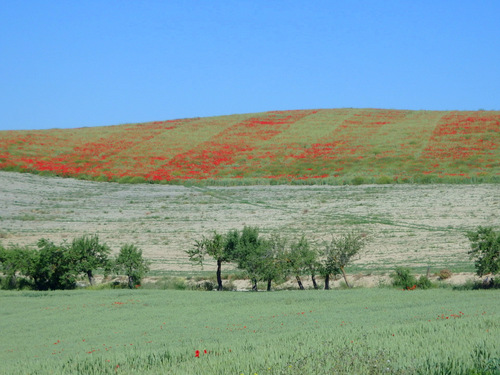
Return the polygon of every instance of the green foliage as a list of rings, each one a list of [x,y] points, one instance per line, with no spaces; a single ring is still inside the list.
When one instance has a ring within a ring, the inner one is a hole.
[[[123,272],[128,278],[128,287],[133,288],[141,284],[142,278],[146,275],[149,270],[149,262],[143,258],[141,250],[132,244],[126,244],[121,247],[119,254],[116,259],[114,268],[116,272]]]
[[[311,248],[309,241],[308,241],[303,234],[299,239],[291,243],[290,248],[286,255],[290,272],[295,277],[300,289],[304,289],[300,276],[306,272],[310,272],[314,276],[318,267],[317,258],[318,255],[315,250]]]
[[[267,245],[264,239],[259,236],[259,229],[256,227],[245,226],[242,231],[235,249],[234,258],[238,263],[238,268],[246,271],[252,283],[252,290],[257,291],[257,281],[261,279],[264,264],[266,264],[265,259],[265,255],[267,251]]]
[[[406,289],[410,289],[414,287],[417,283],[415,276],[411,274],[411,269],[404,267],[397,267],[394,272],[391,276],[393,280],[393,286],[400,288]]]
[[[351,182],[353,186],[354,185],[362,185],[365,181],[365,179],[363,177],[359,176],[355,177],[354,177]]]
[[[225,236],[214,231],[211,237],[204,237],[200,240],[195,241],[195,247],[186,251],[191,261],[203,266],[203,262],[206,254],[216,260],[217,264],[217,269],[216,273],[217,281],[217,290],[222,291],[223,289],[221,274],[221,266],[223,262],[228,262],[232,260],[233,256],[234,245],[232,241],[234,240],[231,233]]]
[[[348,287],[352,287],[348,282],[345,269],[356,255],[357,256],[366,244],[367,239],[367,235],[363,233],[350,232],[337,237],[333,237],[330,243],[326,243],[323,251],[324,259],[321,268],[321,273],[325,276],[342,273],[346,284]]]
[[[16,246],[7,249],[0,245],[0,270],[4,277],[1,282],[1,289],[18,289],[31,288],[38,290],[72,289],[76,287],[77,277],[83,273],[87,276],[92,287],[93,284],[93,272],[98,269],[103,270],[105,277],[111,270],[113,263],[109,258],[110,249],[105,243],[100,243],[97,235],[85,236],[75,238],[69,246],[66,242],[57,245],[46,239],[39,239],[36,250]],[[142,252],[134,245],[127,244],[123,246],[114,263],[114,271],[123,272],[129,277],[128,287],[133,287],[140,284],[141,280],[149,270],[149,262],[142,257]]]
[[[111,249],[105,244],[100,243],[97,235],[84,235],[84,236],[76,238],[73,241],[70,248],[70,254],[71,260],[74,264],[76,273],[84,273],[88,278],[90,285],[94,285],[93,271],[99,268],[103,268],[106,273],[110,271],[111,263],[108,257]]]
[[[25,270],[29,262],[32,253],[27,249],[18,247],[18,246],[8,249],[7,249],[0,245],[0,270],[5,276],[1,284],[1,289],[15,289],[21,286],[20,283],[26,286],[26,282],[24,282],[19,278],[17,274]]]
[[[475,231],[471,231],[467,233],[467,236],[470,241],[471,249],[468,253],[475,262],[475,266],[478,276],[482,276],[490,273],[494,275],[500,271],[500,232],[495,231],[492,227],[480,227]]]
[[[33,279],[35,289],[38,290],[72,289],[76,287],[76,280],[78,272],[75,269],[75,265],[71,258],[69,250],[66,244],[57,245],[46,239],[40,239],[37,244],[39,251],[29,251],[25,253],[28,259],[23,272],[25,275]]]
[[[416,286],[421,289],[428,289],[433,287],[433,285],[429,278],[426,276],[422,275],[422,277],[421,275],[416,283]]]
[[[385,176],[380,176],[380,177],[376,179],[375,183],[378,184],[392,184],[394,182],[392,178],[384,175]]]

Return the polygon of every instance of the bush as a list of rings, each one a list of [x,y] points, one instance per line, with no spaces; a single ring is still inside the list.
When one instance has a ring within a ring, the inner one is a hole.
[[[178,277],[165,277],[155,283],[152,287],[153,288],[176,290],[186,290],[188,287],[186,283],[184,278]]]
[[[428,277],[421,275],[416,284],[418,288],[423,289],[428,289],[433,287],[433,285],[431,281],[430,281]]]
[[[471,231],[467,233],[467,236],[470,241],[471,250],[468,252],[470,256],[475,262],[476,271],[477,275],[481,277],[490,273],[494,275],[500,272],[500,232],[495,231],[492,227],[478,227],[477,231]]]
[[[115,272],[123,272],[128,278],[128,287],[132,289],[141,283],[142,278],[149,272],[149,262],[143,258],[142,251],[132,244],[126,244],[121,247],[119,255],[118,256],[115,261]]]
[[[217,284],[207,280],[204,281],[198,284],[196,284],[196,289],[207,291],[212,291],[217,289]]]
[[[438,276],[440,280],[444,280],[448,279],[452,276],[452,272],[448,269],[442,269],[435,275]]]
[[[390,275],[393,280],[393,286],[405,289],[409,289],[414,287],[417,283],[415,276],[411,275],[411,271],[409,268],[401,267],[397,267],[395,270],[394,274]]]
[[[391,184],[393,183],[393,179],[392,179],[388,176],[387,176],[383,175],[385,176],[381,176],[374,182],[377,184]]]
[[[353,178],[351,182],[353,186],[354,185],[362,185],[364,182],[364,178],[360,176]]]

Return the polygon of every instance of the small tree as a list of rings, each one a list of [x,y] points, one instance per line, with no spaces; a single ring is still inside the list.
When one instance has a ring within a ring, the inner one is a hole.
[[[331,243],[325,243],[323,251],[321,252],[322,258],[320,262],[319,271],[320,275],[324,277],[325,282],[324,287],[325,291],[330,289],[330,278],[332,275],[335,276],[341,273],[336,257],[336,251],[334,247],[333,247]]]
[[[40,239],[37,244],[39,251],[29,251],[25,253],[27,259],[25,263],[22,267],[25,275],[33,279],[35,289],[40,290],[71,289],[75,288],[77,272],[75,270],[74,263],[69,255],[69,251],[66,244],[56,245],[52,242],[46,239]]]
[[[203,266],[203,262],[206,255],[210,256],[216,260],[217,264],[216,276],[218,285],[217,290],[222,292],[223,288],[221,270],[222,263],[231,261],[232,257],[231,252],[233,248],[233,243],[228,240],[228,236],[225,236],[214,231],[211,237],[203,237],[201,241],[196,241],[194,248],[186,251],[190,259],[190,260]]]
[[[79,273],[84,273],[87,275],[90,285],[94,285],[94,280],[93,271],[98,268],[104,268],[105,273],[109,272],[110,264],[108,257],[110,250],[106,244],[99,243],[99,239],[97,235],[85,235],[73,240],[70,250],[72,260],[75,264],[75,270]]]
[[[0,243],[0,270],[6,277],[6,279],[2,286],[8,289],[14,289],[17,285],[16,273],[21,270],[20,262],[23,258],[20,256],[20,252],[17,248],[11,249],[5,249]]]
[[[394,272],[391,276],[393,280],[393,286],[395,286],[404,289],[412,289],[417,285],[417,280],[414,275],[411,274],[411,270],[406,267],[396,267]]]
[[[315,251],[311,249],[310,244],[303,234],[300,239],[295,241],[290,245],[290,249],[287,255],[287,259],[290,271],[294,275],[297,282],[300,290],[304,290],[303,284],[301,280],[301,275],[306,271],[311,271],[311,269],[315,264],[317,255]],[[317,289],[317,286],[315,280],[314,275],[312,275],[313,279],[313,283]]]
[[[281,281],[285,279],[286,275],[286,239],[277,234],[271,236],[268,240],[263,241],[262,245],[261,260],[259,272],[261,280],[266,281],[267,283],[267,291],[271,291],[272,281]]]
[[[252,283],[252,291],[257,291],[257,282],[262,276],[262,262],[265,257],[266,245],[261,237],[259,237],[259,229],[256,227],[251,227],[245,226],[242,231],[236,244],[233,257],[238,263],[238,268],[242,269],[246,271]]]
[[[143,258],[142,251],[132,244],[124,244],[121,248],[119,253],[115,261],[115,266],[114,268],[116,272],[123,272],[128,278],[128,287],[132,289],[136,285],[140,285],[142,278],[146,275],[149,270],[149,262]]]
[[[490,273],[494,275],[500,271],[500,232],[494,231],[492,227],[480,227],[475,231],[469,231],[466,235],[470,241],[471,250],[468,252],[471,259],[474,259],[476,271],[478,276],[482,277],[482,276]]]
[[[346,284],[350,289],[352,286],[348,282],[345,271],[345,269],[351,261],[354,256],[356,256],[365,245],[366,241],[366,234],[351,232],[336,238],[334,237],[330,243],[326,245],[326,253],[329,260],[329,269],[333,271],[340,270]]]

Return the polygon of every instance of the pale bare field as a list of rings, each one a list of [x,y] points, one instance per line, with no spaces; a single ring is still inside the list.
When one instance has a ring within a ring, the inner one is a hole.
[[[214,230],[224,232],[230,229],[241,229],[244,225],[259,226],[264,236],[276,232],[293,238],[303,233],[318,245],[332,236],[351,230],[359,230],[369,234],[370,239],[361,257],[355,261],[351,273],[382,274],[402,265],[422,270],[430,266],[433,272],[445,267],[457,271],[474,271],[467,254],[469,243],[464,233],[481,225],[500,226],[500,185],[373,185],[351,186],[262,186],[240,187],[193,187],[166,185],[101,183],[0,171],[0,242],[5,246],[17,244],[35,247],[38,239],[47,238],[57,243],[85,234],[98,234],[101,240],[109,244],[115,254],[122,244],[130,242],[139,246],[156,271],[196,271],[200,269],[191,265],[185,253],[203,235],[208,235]]]

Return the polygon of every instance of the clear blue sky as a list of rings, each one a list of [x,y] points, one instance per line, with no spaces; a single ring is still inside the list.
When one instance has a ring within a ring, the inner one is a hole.
[[[331,108],[341,107],[446,110],[500,109],[500,1],[420,0],[378,0],[368,1],[300,0],[280,1],[258,0],[149,0],[87,0],[83,1],[21,0],[0,1],[0,130],[84,127],[277,110]]]

